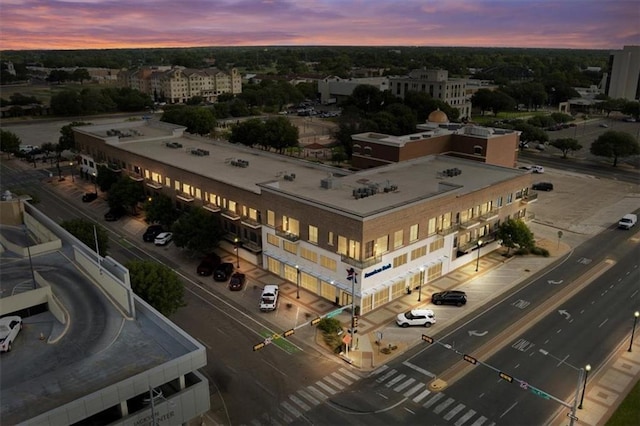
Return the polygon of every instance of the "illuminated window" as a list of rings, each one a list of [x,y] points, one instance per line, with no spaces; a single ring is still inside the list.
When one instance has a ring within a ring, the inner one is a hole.
[[[267,225],[273,227],[275,227],[275,214],[273,211],[269,210],[267,210]]]
[[[426,255],[427,253],[427,246],[425,245],[411,251],[411,260],[414,260]]]
[[[375,255],[377,255],[385,253],[388,251],[388,247],[389,237],[388,235],[383,235],[385,236],[380,237],[376,240],[375,253]]]
[[[176,180],[174,182],[174,189],[177,191],[181,191],[181,185],[180,181]]]
[[[151,180],[157,183],[162,184],[162,177],[159,173],[153,172],[151,174]]]
[[[436,231],[436,219],[434,218],[430,218],[428,222],[428,235],[433,235]]]
[[[228,203],[228,210],[235,213],[236,211],[237,213],[237,204],[235,201],[229,200]]]
[[[335,272],[337,268],[337,263],[334,259],[324,256],[320,255],[320,262],[321,266],[325,268]]]
[[[300,251],[300,256],[303,258],[315,263],[317,263],[318,255],[316,252],[301,246]]]
[[[314,226],[310,225],[309,226],[309,242],[316,244],[318,243],[318,228]]]
[[[284,250],[297,255],[297,250],[298,246],[297,245],[286,240],[283,240],[283,246]]]
[[[277,236],[273,234],[267,233],[267,241],[268,243],[277,247],[279,247],[279,244],[280,240]]]
[[[437,238],[437,239],[430,243],[429,251],[432,252],[440,249],[444,247],[444,239],[442,238]]]
[[[442,263],[440,263],[429,267],[428,272],[428,277],[427,281],[429,282],[440,277],[442,274]]]
[[[393,266],[394,268],[398,267],[407,263],[407,255],[405,252],[405,254],[398,256],[393,259]]]
[[[165,180],[165,186],[167,187],[171,187],[171,179],[168,177],[166,177]]]
[[[410,227],[410,231],[409,240],[411,242],[416,241],[418,238],[418,224],[415,224]]]
[[[327,237],[327,244],[331,246],[335,245],[334,244],[334,235],[332,231],[329,231]]]
[[[342,255],[346,255],[348,250],[347,243],[347,238],[346,238],[342,236],[338,235],[338,248],[337,252]]]
[[[394,233],[394,249],[396,249],[403,246],[403,230],[399,230]]]
[[[358,260],[360,259],[360,241],[350,240],[349,247],[349,257]]]

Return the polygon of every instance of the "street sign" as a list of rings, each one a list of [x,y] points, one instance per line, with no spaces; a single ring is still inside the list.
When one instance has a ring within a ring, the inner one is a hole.
[[[334,317],[338,315],[344,310],[348,307],[351,305],[349,305],[335,310],[325,315],[326,318],[330,318]]]
[[[542,391],[532,387],[530,389],[531,393],[544,399],[549,399],[549,395]]]

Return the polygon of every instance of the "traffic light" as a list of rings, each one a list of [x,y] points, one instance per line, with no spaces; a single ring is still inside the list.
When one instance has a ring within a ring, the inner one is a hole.
[[[358,326],[358,316],[355,316],[353,317],[352,328],[357,328]]]

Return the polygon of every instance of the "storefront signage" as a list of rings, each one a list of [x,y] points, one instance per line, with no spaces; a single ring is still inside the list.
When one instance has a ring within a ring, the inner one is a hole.
[[[381,272],[391,268],[392,266],[390,263],[388,264],[383,266],[379,268],[377,268],[371,271],[364,274],[364,277],[367,278]]]

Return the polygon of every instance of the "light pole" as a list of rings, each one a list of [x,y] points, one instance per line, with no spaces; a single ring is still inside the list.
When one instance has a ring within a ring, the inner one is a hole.
[[[634,315],[634,319],[631,336],[630,344],[628,350],[628,352],[632,352],[632,347],[634,336],[636,326],[639,315],[640,317],[640,313],[639,311],[635,311]]]
[[[578,378],[575,395],[574,401],[571,410],[570,422],[570,426],[574,426],[575,419],[577,419],[576,415],[576,411],[578,403],[578,398],[580,394],[580,390],[583,385],[583,382],[587,379],[584,379],[584,368],[578,368],[567,362],[561,359],[554,356],[547,351],[543,349],[539,349],[539,352],[544,355],[553,358],[561,363],[566,365],[575,370],[578,371]]]
[[[94,191],[97,195],[98,192],[97,185],[97,175],[95,171],[93,172],[92,172],[94,187]]]
[[[476,267],[475,271],[478,272],[479,268],[480,251],[482,246],[482,241],[480,238],[477,243],[478,246],[477,251],[478,249],[477,258]]]
[[[72,182],[75,182],[73,170],[73,161],[70,161],[69,163],[71,176],[72,178]]]
[[[240,266],[239,263],[239,249],[238,244],[239,240],[238,237],[236,237],[234,238],[236,257],[236,267],[238,270]]]
[[[591,369],[590,363],[585,366],[585,374],[580,403],[578,407],[578,409],[582,409],[583,405],[583,402],[586,389],[587,380],[589,372]]]
[[[29,260],[31,272],[33,289],[36,289],[36,283],[31,254],[30,249],[30,240],[28,232],[28,229],[26,225],[23,225],[23,228],[26,238],[27,249]]]
[[[421,266],[420,269],[420,274],[419,291],[418,302],[422,301],[421,300],[421,290],[424,279],[424,267]]]
[[[297,278],[296,297],[298,300],[300,297],[300,270],[298,265],[296,265]]]

